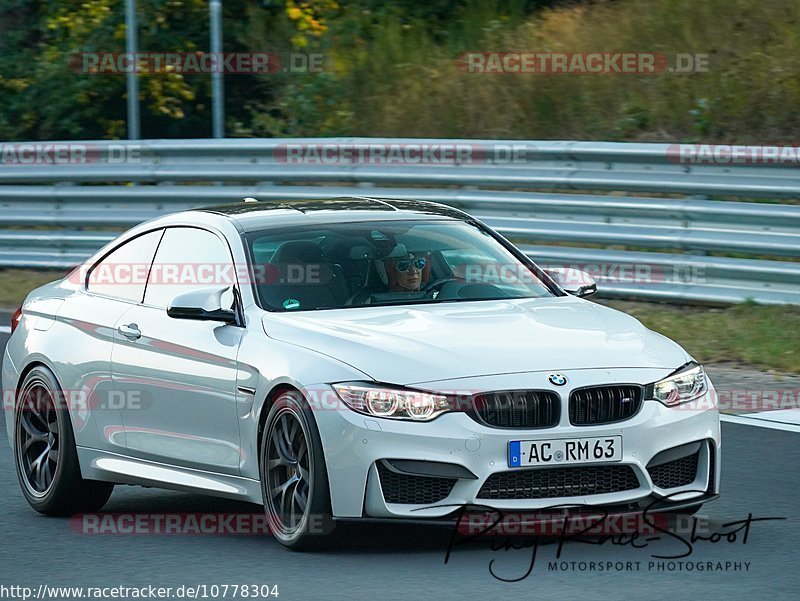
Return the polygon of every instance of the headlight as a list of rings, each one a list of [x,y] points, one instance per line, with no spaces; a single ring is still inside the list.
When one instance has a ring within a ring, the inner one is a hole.
[[[365,384],[351,383],[333,384],[334,390],[346,405],[357,412],[372,416],[396,419],[409,419],[417,421],[428,421],[452,409],[450,399],[446,396],[421,391],[391,388],[378,385],[373,386]]]
[[[703,367],[695,363],[690,363],[677,372],[658,382],[649,385],[646,390],[647,398],[655,399],[667,406],[674,406],[694,400],[704,395],[707,391],[707,381]]]

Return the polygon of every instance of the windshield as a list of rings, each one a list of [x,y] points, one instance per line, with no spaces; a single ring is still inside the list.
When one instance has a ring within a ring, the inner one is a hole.
[[[262,308],[275,311],[301,311],[394,304],[433,303],[552,296],[553,294],[529,268],[492,236],[475,226],[464,222],[428,220],[348,223],[247,233],[253,266],[257,299]]]

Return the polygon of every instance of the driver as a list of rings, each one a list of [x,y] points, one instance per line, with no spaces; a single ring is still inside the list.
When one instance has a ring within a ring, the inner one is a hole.
[[[418,255],[409,253],[404,256],[399,258],[393,258],[385,260],[385,265],[388,278],[388,289],[392,292],[410,292],[419,291],[423,282],[423,273],[428,263],[428,256]]]

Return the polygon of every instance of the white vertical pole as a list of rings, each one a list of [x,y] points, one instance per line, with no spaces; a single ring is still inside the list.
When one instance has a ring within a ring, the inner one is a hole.
[[[215,55],[215,68],[211,75],[212,113],[212,134],[214,138],[225,138],[224,123],[224,91],[222,67],[223,62],[220,58],[222,51],[222,35],[221,12],[222,4],[221,0],[210,0],[210,52]]]
[[[126,75],[127,99],[127,124],[128,138],[132,140],[138,140],[140,136],[139,101],[139,86],[138,75],[136,71],[136,56],[138,43],[136,9],[135,0],[125,0],[126,20],[126,52],[131,60],[132,68]]]

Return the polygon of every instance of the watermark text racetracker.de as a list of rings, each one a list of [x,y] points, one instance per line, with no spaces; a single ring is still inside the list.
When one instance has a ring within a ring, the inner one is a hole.
[[[753,145],[706,144],[672,144],[667,147],[667,159],[674,163],[696,165],[773,165],[796,166],[800,165],[800,146],[794,145],[763,146]]]
[[[40,399],[30,396],[24,400],[20,397],[20,391],[8,388],[3,389],[3,410],[12,412],[16,410],[25,411],[39,412],[50,403],[59,411],[69,411],[76,420],[83,418],[90,411],[99,411],[103,410],[116,411],[138,411],[151,409],[153,405],[153,397],[147,390],[131,386],[124,390],[115,389],[110,379],[105,377],[89,377],[82,388],[61,390],[59,398],[50,400],[44,396]]]
[[[85,535],[206,535],[269,535],[271,532],[267,515],[263,511],[254,513],[98,513],[76,514],[69,519],[69,527],[74,532]],[[324,532],[324,517],[320,515],[310,515],[311,532]]]
[[[75,142],[24,142],[22,143],[6,143],[0,144],[0,165],[5,166],[73,165],[141,163],[143,159],[141,145],[137,144],[108,143],[98,144]]]
[[[618,52],[610,51],[588,52],[547,52],[506,50],[508,51],[462,52],[454,61],[455,67],[461,71],[472,74],[538,74],[555,75],[562,74],[595,75],[650,75],[670,73],[683,74],[708,72],[709,68],[709,55],[701,53],[685,53],[669,54],[661,52]]]
[[[307,53],[295,52],[283,54],[272,52],[258,51],[260,52],[226,52],[220,53],[198,52],[84,52],[72,54],[69,63],[72,70],[79,73],[93,75],[119,75],[133,72],[144,75],[172,74],[195,75],[218,73],[229,75],[260,75],[280,73],[321,73],[326,69],[324,55],[317,53]]]
[[[283,164],[326,164],[330,165],[345,164],[403,165],[454,165],[496,163],[527,163],[536,153],[535,147],[529,144],[506,144],[498,143],[490,144],[466,142],[416,142],[322,143],[290,143],[278,145],[275,149],[273,155],[275,161]]]
[[[67,275],[68,281],[80,285],[86,283],[91,291],[93,286],[114,287],[149,286],[223,286],[256,284],[261,286],[282,284],[309,285],[325,285],[331,282],[334,272],[332,265],[325,263],[284,263],[280,264],[262,263],[251,265],[247,263],[172,262],[140,263],[104,261],[96,265],[81,265]]]

